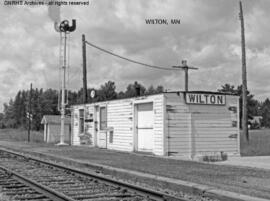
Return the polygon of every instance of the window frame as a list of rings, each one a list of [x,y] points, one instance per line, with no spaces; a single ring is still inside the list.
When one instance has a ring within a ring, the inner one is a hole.
[[[85,123],[84,125],[85,118],[84,113],[85,112],[84,109],[79,109],[79,134],[85,133],[84,132]]]
[[[100,130],[106,130],[107,128],[107,107],[105,106],[101,106],[100,109],[99,114],[100,120],[100,122],[99,126]],[[101,119],[103,118],[102,113],[103,115],[102,110],[104,110],[105,118],[105,120]]]

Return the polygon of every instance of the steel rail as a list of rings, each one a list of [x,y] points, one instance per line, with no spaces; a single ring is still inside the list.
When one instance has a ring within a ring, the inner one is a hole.
[[[11,175],[14,179],[27,186],[41,194],[54,201],[75,201],[75,200],[59,192],[55,191],[54,190],[36,182],[17,173],[2,166],[0,166],[0,169],[4,170],[6,172]]]
[[[183,198],[172,195],[167,194],[162,192],[132,184],[123,181],[119,181],[99,174],[95,173],[86,172],[76,168],[66,167],[58,164],[54,162],[45,161],[38,158],[34,156],[30,156],[29,154],[20,153],[5,149],[1,148],[0,147],[0,151],[6,152],[10,154],[17,155],[17,156],[26,158],[27,160],[31,160],[61,169],[75,173],[78,175],[87,177],[91,177],[95,179],[100,180],[108,184],[113,185],[124,188],[137,193],[137,194],[147,198],[156,200],[157,201],[188,201],[188,199]]]

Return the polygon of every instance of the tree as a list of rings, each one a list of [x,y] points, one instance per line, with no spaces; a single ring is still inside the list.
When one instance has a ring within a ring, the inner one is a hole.
[[[3,121],[4,117],[4,114],[2,113],[0,113],[0,129],[6,128],[5,127],[5,125]]]
[[[40,97],[41,102],[40,102],[42,110],[41,108],[41,110],[43,114],[51,114],[51,115],[55,114],[59,114],[58,107],[58,94],[57,90],[49,89],[48,89],[41,94],[40,93],[41,99]]]
[[[125,93],[125,97],[127,98],[136,97],[137,95],[136,89],[137,87],[140,91],[140,95],[145,95],[146,88],[141,84],[136,81],[135,80],[134,84],[129,84],[126,89]]]
[[[160,93],[164,92],[164,87],[160,85],[158,85],[156,89],[157,94],[158,93]]]
[[[270,127],[270,100],[267,98],[263,103],[261,109],[261,113],[263,118],[262,121],[262,125],[266,127]]]
[[[24,91],[18,91],[14,99],[10,99],[9,103],[4,103],[4,111],[2,115],[0,112],[0,128],[8,127],[9,128],[15,128],[22,127],[27,128],[28,124],[28,120],[25,113],[29,112],[29,102],[30,90]],[[44,115],[59,115],[58,107],[59,95],[58,91],[53,89],[49,89],[45,90],[36,88],[32,90],[32,97],[31,112],[33,116],[32,125],[32,129],[38,130],[42,129],[41,120]],[[164,91],[162,86],[155,87],[151,86],[147,89],[141,84],[137,82],[128,85],[125,92],[121,92],[117,93],[115,83],[111,81],[109,81],[101,85],[99,89],[89,88],[88,87],[87,92],[90,96],[91,89],[96,91],[96,97],[88,100],[88,103],[96,102],[101,101],[113,100],[119,98],[126,98],[133,97],[137,96],[136,89],[140,89],[140,95],[153,94],[160,93]],[[83,96],[83,92],[82,88],[77,91],[68,91],[68,103],[67,108],[70,108],[71,105],[78,104],[82,104]],[[67,115],[70,114],[70,110],[67,110]]]
[[[117,96],[118,99],[121,99],[126,97],[124,92],[122,91],[120,91]]]
[[[11,98],[8,104],[4,103],[4,119],[3,117],[4,126],[10,128],[16,128],[16,122],[14,114],[15,114],[14,107],[14,102]]]
[[[16,127],[24,127],[26,123],[27,119],[26,116],[26,112],[27,108],[26,107],[27,103],[27,99],[25,91],[19,91],[15,97],[14,103],[13,108],[14,106],[14,116],[16,124]]]
[[[146,89],[145,95],[149,95],[161,93],[164,91],[163,86],[159,86],[161,85],[157,86],[157,88],[153,87],[153,85],[150,85],[147,90]]]
[[[240,91],[239,93],[238,88],[236,90],[234,85],[231,85],[227,83],[226,84],[221,86],[221,89],[218,89],[219,92],[223,92],[235,94],[240,95]]]
[[[240,96],[239,100],[240,114],[240,123],[242,119],[242,85],[240,85],[235,88],[235,86],[227,83],[221,86],[221,89],[218,89],[219,92],[229,93],[234,94]],[[255,116],[259,115],[259,111],[260,105],[259,101],[255,100],[253,95],[248,91],[247,92],[247,110],[248,118],[250,119],[254,116]]]
[[[103,101],[116,99],[117,98],[116,87],[114,82],[110,81],[106,82],[104,85],[100,85],[102,86],[100,87],[98,95],[99,95],[99,101]]]
[[[156,92],[154,87],[152,86],[154,85],[150,85],[147,89],[145,93],[147,95],[155,94]]]

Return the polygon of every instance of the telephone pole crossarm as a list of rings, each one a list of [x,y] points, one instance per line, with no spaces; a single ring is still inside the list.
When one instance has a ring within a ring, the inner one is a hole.
[[[188,66],[186,60],[184,60],[183,59],[182,64],[181,66],[171,66],[174,68],[183,69],[185,72],[185,90],[187,93],[188,89],[188,71],[189,69],[194,70],[199,70],[197,69],[199,68],[195,67]]]

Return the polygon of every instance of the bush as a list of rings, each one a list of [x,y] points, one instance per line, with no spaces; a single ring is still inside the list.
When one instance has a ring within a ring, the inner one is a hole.
[[[228,155],[222,151],[219,153],[214,153],[211,155],[204,155],[202,159],[204,162],[211,162],[224,161],[228,159]]]

